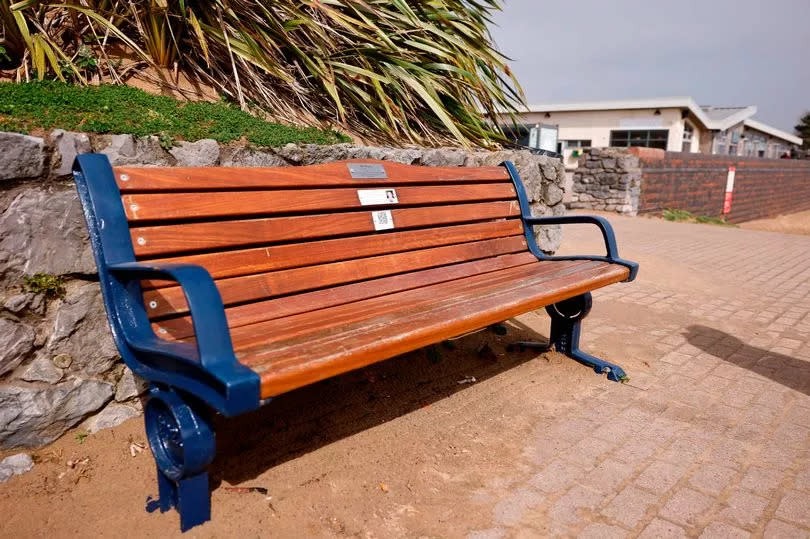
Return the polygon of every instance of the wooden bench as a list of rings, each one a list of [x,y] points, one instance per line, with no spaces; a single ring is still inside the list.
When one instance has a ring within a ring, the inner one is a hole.
[[[213,458],[215,444],[207,413],[210,408],[228,417],[255,409],[275,395],[545,307],[552,316],[551,345],[616,382],[625,378],[622,369],[578,350],[580,322],[590,309],[591,290],[636,277],[637,264],[619,258],[611,226],[602,218],[588,216],[532,217],[524,187],[513,165],[477,168],[431,168],[376,161],[343,162],[292,168],[112,168],[104,155],[86,154],[75,160],[74,175],[87,220],[112,333],[126,365],[151,384],[145,411],[146,430],[157,462],[161,511],[177,506],[183,530],[211,518],[206,467]],[[533,225],[591,223],[600,228],[607,250],[606,256],[548,257],[537,247]]]

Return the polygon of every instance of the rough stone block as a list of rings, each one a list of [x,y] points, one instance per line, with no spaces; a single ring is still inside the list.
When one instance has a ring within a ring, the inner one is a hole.
[[[13,385],[0,385],[0,447],[38,446],[50,443],[89,414],[99,409],[112,398],[113,392],[112,384],[94,380],[73,379],[53,386]]]
[[[7,278],[15,274],[33,274],[39,272],[56,275],[72,273],[92,274],[96,272],[95,264],[86,229],[83,213],[75,189],[54,191],[38,187],[19,192],[0,217],[0,273]]]
[[[220,156],[220,147],[217,141],[212,139],[203,139],[195,142],[179,142],[168,151],[176,160],[176,165],[183,167],[202,167],[213,166],[218,163]]]
[[[147,388],[147,383],[139,377],[135,376],[133,372],[126,366],[116,388],[115,396],[115,400],[119,402],[127,400],[138,396],[144,393]]]
[[[25,381],[34,382],[44,382],[54,384],[60,381],[63,376],[63,371],[55,366],[46,354],[38,354],[33,361],[28,364],[20,375],[19,378]]]
[[[16,133],[0,132],[0,147],[2,151],[0,155],[0,180],[37,178],[44,174],[45,158],[45,141],[41,138]]]
[[[551,183],[545,183],[543,191],[543,199],[548,205],[552,206],[557,204],[562,201],[564,195],[564,191],[557,184]]]
[[[28,454],[22,453],[9,456],[0,461],[0,483],[4,483],[14,475],[20,475],[29,471],[35,466],[33,460]]]
[[[0,318],[0,375],[10,371],[17,367],[31,351],[34,347],[35,335],[33,328],[24,323],[12,321],[4,318]]]
[[[174,164],[174,158],[161,147],[159,139],[154,136],[136,138],[131,135],[120,134],[101,137],[96,141],[97,151],[107,156],[113,166],[133,165],[154,166],[169,166]]]
[[[221,166],[246,167],[277,167],[287,165],[287,162],[275,152],[259,150],[247,147],[244,147],[236,149],[227,155],[223,154],[221,160]]]
[[[101,430],[117,426],[127,420],[140,415],[140,411],[130,406],[115,403],[111,403],[100,412],[86,420],[82,425],[89,433],[93,434]]]
[[[50,143],[54,150],[51,160],[51,176],[55,177],[64,176],[71,174],[73,163],[77,155],[91,152],[92,148],[89,135],[85,133],[70,132],[60,129],[56,129],[50,132],[49,139]]]
[[[120,358],[110,332],[99,286],[95,283],[77,283],[68,288],[66,298],[53,306],[47,320],[50,324],[48,338],[42,350],[51,356],[68,355],[73,359],[70,365],[70,372],[80,372],[86,375],[96,375],[108,372]]]

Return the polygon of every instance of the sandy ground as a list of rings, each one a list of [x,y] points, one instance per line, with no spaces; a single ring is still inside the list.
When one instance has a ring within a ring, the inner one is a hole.
[[[751,221],[739,224],[741,228],[776,232],[791,234],[810,235],[810,210],[807,211],[779,216],[774,218]]]
[[[637,283],[617,285],[596,293],[592,315],[586,320],[583,337],[586,351],[622,365],[631,376],[631,383],[623,387],[556,353],[506,353],[506,344],[522,339],[536,339],[548,334],[548,319],[541,310],[510,322],[508,336],[484,332],[458,339],[453,350],[441,346],[439,359],[418,351],[281,396],[260,410],[232,421],[217,421],[218,456],[211,468],[212,521],[189,532],[185,537],[401,537],[466,537],[470,532],[512,525],[511,531],[490,536],[531,537],[550,535],[557,506],[586,491],[561,481],[557,490],[543,482],[544,494],[520,486],[548,463],[573,450],[594,451],[590,441],[605,445],[582,429],[604,425],[614,444],[639,442],[633,430],[653,423],[649,412],[679,428],[694,420],[695,428],[710,428],[712,423],[686,405],[669,406],[665,392],[677,389],[663,377],[679,371],[660,358],[683,340],[683,331],[704,319],[719,325],[716,310],[697,308],[711,300],[721,310],[725,301],[738,301],[740,311],[757,282],[733,256],[747,257],[752,244],[771,249],[790,236],[722,227],[613,217],[623,254],[643,264]],[[72,430],[51,446],[32,451],[37,463],[34,470],[0,485],[1,537],[179,537],[179,519],[176,513],[146,513],[147,500],[157,495],[154,466],[139,417],[120,426],[80,440]],[[601,526],[624,526],[624,536],[634,536],[653,522],[659,506],[664,515],[668,497],[650,506],[644,519],[624,524],[610,515],[610,489],[604,511],[569,507],[563,535],[572,535],[583,514]],[[566,252],[601,251],[598,234],[573,232],[566,236]],[[793,291],[792,274],[783,271],[774,278]],[[233,486],[267,488],[268,495],[231,490]],[[705,521],[685,523],[690,535],[699,536]],[[782,247],[786,257],[802,253],[793,244]],[[646,466],[641,460],[624,468],[637,474]],[[633,401],[638,410],[612,411]],[[147,448],[131,457],[132,442]],[[742,336],[755,335],[756,326],[748,324]],[[651,442],[662,443],[669,438],[656,434]],[[616,450],[616,456],[627,459],[627,449]],[[542,509],[523,514],[533,503]],[[646,391],[659,379],[661,389]],[[571,458],[585,466],[589,459]]]
[[[505,343],[538,335],[514,320],[506,338],[486,332],[459,339],[454,351],[441,347],[439,362],[420,351],[282,396],[261,410],[233,421],[217,421],[218,456],[212,469],[213,521],[192,531],[189,536],[376,536],[407,535],[454,536],[487,523],[487,516],[469,506],[469,493],[484,486],[491,473],[506,474],[518,458],[537,419],[552,420],[557,409],[571,406],[569,397],[605,382],[582,367],[553,352],[536,361],[533,354],[505,354]],[[178,536],[179,520],[175,512],[148,514],[144,509],[148,498],[157,496],[153,461],[148,449],[132,458],[129,447],[133,441],[147,447],[141,419],[134,419],[115,429],[103,431],[80,442],[72,430],[51,446],[35,451],[36,469],[0,486],[0,510],[5,521],[0,535],[7,537],[68,536]],[[269,496],[227,490],[232,485],[267,487]],[[539,328],[548,322],[533,314],[520,319]],[[459,384],[472,375],[475,384]]]

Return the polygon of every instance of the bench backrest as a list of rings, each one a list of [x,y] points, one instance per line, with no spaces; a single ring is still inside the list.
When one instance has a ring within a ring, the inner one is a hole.
[[[226,306],[244,306],[228,310],[229,325],[239,325],[278,313],[328,306],[369,293],[368,286],[408,289],[426,281],[456,278],[536,261],[528,250],[520,217],[521,211],[512,181],[505,167],[462,168],[410,166],[397,163],[367,160],[281,168],[181,168],[119,167],[114,170],[137,260],[200,264],[213,275]],[[188,313],[181,289],[167,282],[143,282],[145,308],[161,333],[181,338],[189,337],[190,325],[187,319],[169,320]],[[258,306],[253,304],[272,298],[288,299]]]

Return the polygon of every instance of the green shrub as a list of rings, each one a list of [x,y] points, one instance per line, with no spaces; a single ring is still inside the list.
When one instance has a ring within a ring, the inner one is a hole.
[[[723,218],[703,215],[697,216],[686,210],[670,209],[665,209],[662,213],[662,217],[668,221],[681,222],[692,222],[704,224],[708,224],[730,226],[736,226],[725,221]]]
[[[693,219],[694,217],[690,212],[685,210],[671,209],[665,209],[662,214],[663,218],[670,221],[688,221]]]
[[[64,279],[60,276],[52,275],[44,273],[36,273],[32,276],[24,276],[24,289],[35,294],[41,294],[48,298],[61,298],[65,296]]]
[[[488,146],[501,139],[499,130],[486,121],[482,111],[492,117],[498,109],[513,113],[524,101],[522,90],[507,65],[507,60],[494,46],[488,28],[493,12],[500,10],[500,0],[342,0],[338,1],[256,0],[195,2],[156,0],[49,2],[38,0],[0,1],[0,22],[7,61],[0,60],[0,69],[27,67],[18,72],[87,84],[98,76],[116,83],[131,75],[133,70],[149,66],[166,75],[167,85],[175,70],[223,93],[243,108],[251,102],[284,121],[336,122],[366,138],[432,144],[451,142]],[[140,66],[131,62],[133,56],[142,61]]]

